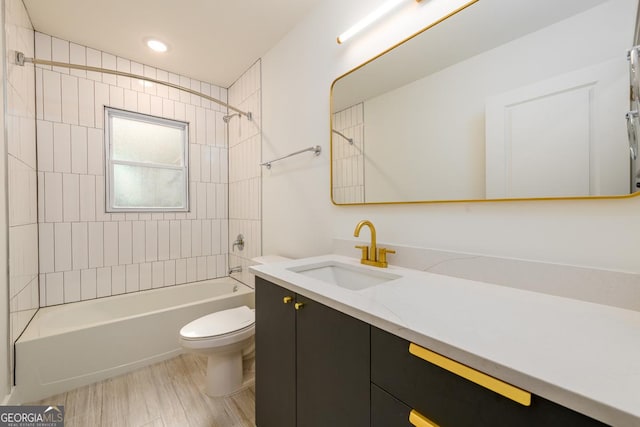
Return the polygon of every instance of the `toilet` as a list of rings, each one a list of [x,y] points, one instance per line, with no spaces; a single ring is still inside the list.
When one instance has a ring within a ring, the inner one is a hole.
[[[243,384],[243,361],[254,354],[255,310],[246,306],[242,306],[209,314],[194,320],[181,328],[179,340],[182,348],[188,352],[204,354],[208,356],[205,392],[208,396],[214,397],[225,396],[239,390]],[[254,264],[263,264],[288,260],[290,259],[278,256],[263,256],[252,259]]]

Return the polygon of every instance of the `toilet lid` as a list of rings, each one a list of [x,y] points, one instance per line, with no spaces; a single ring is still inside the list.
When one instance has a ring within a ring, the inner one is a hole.
[[[183,338],[192,339],[197,339],[228,334],[243,329],[252,325],[255,321],[254,311],[246,306],[243,306],[216,312],[199,318],[187,324],[180,330],[180,334]]]

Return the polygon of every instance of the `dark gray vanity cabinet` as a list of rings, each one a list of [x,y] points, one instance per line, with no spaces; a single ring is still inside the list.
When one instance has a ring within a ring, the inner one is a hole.
[[[538,396],[522,391],[530,400],[529,407],[521,404],[411,353],[408,341],[260,278],[256,279],[256,426],[261,427],[408,427],[414,426],[467,427],[601,427],[605,424]]]
[[[294,293],[260,278],[256,278],[256,423],[257,427],[370,427],[370,325],[312,300]]]
[[[412,409],[396,398],[379,387],[372,383],[371,386],[371,427],[413,427],[409,420],[409,414]]]
[[[531,406],[524,406],[466,379],[413,355],[409,351],[409,342],[392,334],[372,326],[371,331],[371,373],[372,389],[379,388],[380,392],[376,393],[372,392],[372,426],[383,426],[375,419],[408,419],[410,412],[414,410],[435,425],[446,427],[474,427],[478,426],[505,427],[537,427],[546,426],[569,427],[601,427],[607,425],[538,396],[531,395]],[[380,408],[376,408],[375,400],[381,401]],[[405,424],[393,424],[400,426]]]

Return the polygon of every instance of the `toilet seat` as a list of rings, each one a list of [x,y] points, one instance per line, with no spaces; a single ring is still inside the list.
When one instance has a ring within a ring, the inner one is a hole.
[[[243,306],[235,308],[216,312],[199,318],[185,325],[180,331],[180,340],[182,345],[187,348],[194,349],[202,349],[219,347],[243,341],[250,338],[254,335],[255,325],[255,315],[253,310],[246,306]]]

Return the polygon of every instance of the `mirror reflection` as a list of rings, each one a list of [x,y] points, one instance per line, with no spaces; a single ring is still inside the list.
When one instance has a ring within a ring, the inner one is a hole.
[[[638,0],[478,0],[456,14],[370,62],[335,80],[332,90],[332,196],[336,204],[494,199],[627,195],[635,185],[635,162],[631,162],[627,120],[630,104],[628,52],[633,45]]]

